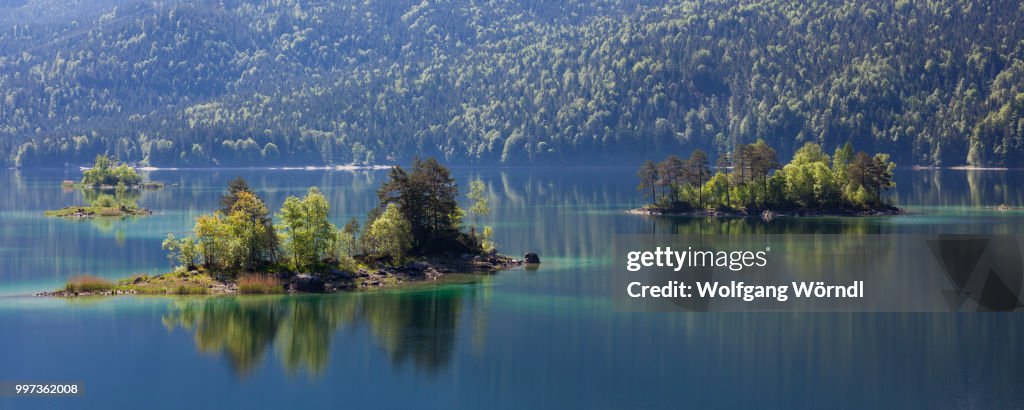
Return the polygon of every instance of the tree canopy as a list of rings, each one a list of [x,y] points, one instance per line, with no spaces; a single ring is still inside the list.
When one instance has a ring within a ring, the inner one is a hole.
[[[461,232],[463,210],[457,204],[458,189],[447,168],[432,158],[415,162],[410,172],[394,166],[388,180],[379,188],[380,204],[368,217],[362,233],[359,222],[353,218],[340,229],[331,221],[331,203],[317,187],[310,187],[303,197],[288,196],[273,218],[269,209],[243,178],[232,179],[222,200],[223,209],[197,217],[192,235],[180,239],[171,234],[163,243],[170,259],[184,268],[202,268],[210,271],[235,274],[242,271],[279,270],[294,272],[329,272],[337,270],[353,273],[361,263],[404,263],[408,256],[447,254],[474,254],[494,250],[491,227],[484,227],[482,234]],[[482,182],[476,181],[467,198],[474,200],[471,207],[474,215],[483,216],[490,212]]]
[[[404,163],[421,154],[455,162],[521,164],[639,160],[666,152],[704,150],[711,159],[762,138],[785,160],[807,141],[830,147],[849,142],[872,151],[885,151],[902,164],[1024,166],[1024,9],[1015,1],[940,0],[880,2],[842,1],[727,1],[521,0],[421,2],[415,0],[311,2],[305,0],[135,3],[101,0],[86,2],[16,2],[0,16],[0,161],[3,165],[44,166],[87,163],[100,153],[143,165],[206,166],[210,165]]]
[[[104,186],[113,187],[119,185],[129,187],[135,186],[141,183],[142,179],[134,169],[125,164],[121,164],[105,155],[97,155],[94,163],[92,167],[83,171],[83,177],[80,183],[86,187],[93,187]]]
[[[883,192],[896,186],[893,178],[895,163],[891,161],[889,155],[880,153],[871,156],[864,152],[854,153],[850,142],[836,149],[833,158],[825,153],[819,144],[808,142],[795,152],[791,161],[783,166],[778,163],[774,150],[761,140],[753,144],[737,146],[735,152],[725,156],[714,175],[708,167],[706,155],[700,150],[695,150],[687,161],[671,155],[659,163],[648,161],[641,166],[639,173],[641,183],[639,187],[655,206],[676,209],[696,209],[793,210],[865,209],[889,207],[882,196]]]
[[[446,248],[459,241],[463,212],[457,205],[458,188],[448,169],[433,158],[423,160],[416,158],[409,172],[398,166],[393,167],[389,175],[389,180],[382,185],[378,191],[381,210],[392,204],[397,205],[405,220],[409,222],[413,238],[413,245],[416,250],[428,252],[436,247]]]

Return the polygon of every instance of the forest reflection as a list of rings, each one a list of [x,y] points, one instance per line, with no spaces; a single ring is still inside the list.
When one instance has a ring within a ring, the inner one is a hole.
[[[456,331],[464,309],[478,302],[475,287],[462,285],[442,285],[412,290],[318,295],[267,297],[231,297],[177,300],[162,320],[169,330],[181,328],[192,333],[198,350],[205,353],[223,355],[237,375],[243,376],[253,372],[272,351],[289,375],[304,371],[315,378],[323,373],[329,361],[332,340],[340,329],[365,326],[378,346],[386,352],[395,368],[409,363],[417,370],[432,374],[444,368],[453,356]],[[486,325],[477,320],[473,326]]]

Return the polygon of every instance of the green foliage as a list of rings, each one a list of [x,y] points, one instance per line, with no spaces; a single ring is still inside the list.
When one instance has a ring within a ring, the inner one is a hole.
[[[238,200],[240,194],[245,193],[255,195],[255,193],[249,186],[246,180],[239,176],[228,182],[228,192],[221,199],[221,212],[226,215],[231,214],[234,205]]]
[[[235,199],[231,207],[231,213],[226,217],[230,235],[236,240],[238,245],[237,256],[243,259],[238,263],[251,270],[258,264],[272,260],[275,253],[272,248],[276,243],[268,209],[263,201],[257,196],[249,191],[240,191],[235,194]]]
[[[172,234],[168,234],[167,238],[163,241],[162,248],[168,251],[168,258],[174,263],[179,263],[179,266],[188,269],[194,269],[197,265],[197,260],[200,252],[194,238],[190,237],[183,238],[179,240]]]
[[[686,209],[691,208],[744,209],[795,209],[866,208],[887,205],[881,198],[882,192],[895,186],[892,179],[895,166],[887,154],[876,154],[873,158],[862,152],[853,155],[852,144],[836,150],[836,159],[830,158],[817,143],[807,143],[796,151],[791,162],[782,167],[776,162],[774,150],[761,141],[754,144],[737,146],[736,155],[718,159],[718,164],[726,164],[712,176],[707,168],[707,158],[698,150],[687,160],[682,162],[682,178],[674,178],[669,170],[677,167],[671,164],[679,159],[671,155],[656,166],[649,160],[640,167],[641,188],[647,189],[652,180],[664,187],[662,196],[654,196],[655,203],[661,206]],[[661,175],[650,173],[662,170]]]
[[[357,263],[354,258],[356,254],[356,232],[351,232],[345,229],[337,230],[337,236],[333,244],[330,254],[338,263],[340,270],[348,272],[354,272],[357,267]]]
[[[813,141],[829,148],[851,138],[855,145],[886,150],[906,164],[1024,165],[1017,96],[1024,91],[1024,11],[1016,1],[989,2],[982,6],[967,0],[872,2],[853,1],[669,2],[605,0],[600,1],[388,2],[348,1],[309,3],[287,0],[276,2],[175,3],[147,10],[143,5],[102,4],[87,13],[62,13],[65,3],[29,2],[0,17],[10,29],[0,31],[0,49],[5,50],[0,78],[0,157],[23,166],[84,163],[101,153],[151,165],[222,165],[402,162],[418,154],[485,163],[562,162],[646,156],[673,150],[730,151],[736,144],[764,139],[787,156],[796,142]],[[27,27],[14,10],[48,21]]]
[[[112,195],[106,194],[100,194],[96,199],[91,202],[91,206],[96,207],[110,208],[118,206],[118,201]]]
[[[141,178],[133,168],[129,167],[125,164],[119,164],[105,155],[98,155],[92,168],[83,171],[82,185],[87,187],[106,186],[121,186],[132,187],[141,183]]]
[[[641,192],[646,198],[650,198],[652,201],[657,202],[657,197],[656,188],[661,178],[658,168],[653,161],[648,160],[642,164],[638,172],[640,182],[637,187],[637,190]]]
[[[413,240],[412,226],[399,209],[398,205],[393,203],[387,205],[383,213],[374,220],[365,234],[372,253],[389,259],[395,263],[399,263],[411,248]]]
[[[478,179],[472,181],[470,184],[470,189],[466,196],[472,202],[468,212],[474,217],[473,225],[474,231],[479,222],[479,218],[488,216],[490,212],[489,197],[486,186],[483,181]]]
[[[413,246],[421,250],[427,249],[437,245],[448,245],[458,237],[463,213],[457,203],[458,188],[448,169],[432,158],[421,160],[417,158],[414,162],[411,172],[407,172],[399,166],[393,167],[389,175],[389,180],[380,187],[378,194],[380,201],[378,212],[382,212],[388,206],[394,204],[410,224],[413,237]]]
[[[335,241],[337,229],[329,220],[330,204],[320,191],[316,187],[311,187],[302,199],[289,195],[277,216],[281,223],[276,227],[286,256],[290,261],[292,268],[297,270],[315,265],[329,257]]]
[[[202,215],[197,218],[193,231],[198,248],[203,257],[203,265],[210,269],[230,268],[232,261],[237,259],[233,256],[238,246],[238,239],[230,234],[230,227],[219,211],[212,214]]]
[[[701,150],[698,149],[693,152],[688,160],[684,162],[683,180],[693,189],[697,191],[697,203],[700,208],[703,208],[705,204],[703,194],[704,188],[704,184],[710,176],[710,171],[706,154]]]
[[[288,270],[321,272],[335,268],[350,272],[357,271],[360,262],[376,263],[382,259],[398,264],[414,251],[416,226],[407,217],[402,204],[412,207],[424,236],[421,251],[463,253],[495,250],[492,227],[485,227],[480,237],[472,237],[460,231],[464,212],[454,203],[458,192],[447,168],[432,159],[417,162],[409,174],[396,167],[392,172],[393,178],[381,187],[382,204],[373,211],[361,236],[359,223],[354,217],[340,230],[328,220],[332,205],[316,187],[310,187],[304,197],[289,196],[276,214],[278,225],[272,225],[268,207],[241,179],[233,180],[221,204],[230,206],[227,216],[220,210],[196,218],[193,236],[180,239],[171,234],[163,242],[163,248],[168,251],[168,258],[184,271],[195,270],[200,263],[209,272],[237,274],[243,270],[258,271],[263,268],[287,265]],[[485,215],[490,210],[483,184],[478,183],[469,196],[477,201],[473,208],[477,214]],[[274,265],[281,254],[283,265]]]
[[[493,240],[493,230],[491,226],[484,226],[482,231],[480,235],[480,241],[482,249],[486,252],[491,252],[496,251],[497,246]]]

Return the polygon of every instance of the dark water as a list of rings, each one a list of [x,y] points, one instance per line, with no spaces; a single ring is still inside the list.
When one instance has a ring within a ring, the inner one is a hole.
[[[557,169],[454,169],[461,186],[478,176],[491,188],[493,213],[485,223],[493,225],[500,250],[511,255],[536,250],[545,261],[537,271],[515,270],[492,276],[457,276],[448,282],[398,290],[322,296],[243,298],[134,297],[66,300],[26,297],[30,292],[55,288],[71,275],[88,273],[116,278],[139,272],[158,273],[171,266],[159,244],[167,233],[186,234],[195,216],[213,210],[228,179],[244,175],[274,209],[288,196],[317,185],[331,198],[335,223],[364,215],[375,203],[374,191],[387,172],[228,170],[154,171],[148,177],[181,185],[143,194],[137,202],[159,212],[150,218],[113,221],[70,221],[44,218],[41,211],[81,202],[80,193],[59,188],[60,180],[79,178],[77,170],[0,170],[0,380],[73,380],[85,382],[85,397],[53,399],[0,398],[0,408],[69,406],[175,408],[223,403],[227,407],[591,408],[766,407],[1019,407],[1024,400],[1024,319],[1014,314],[912,314],[624,313],[614,311],[611,299],[613,261],[609,254],[615,233],[1024,233],[1024,211],[997,211],[994,205],[1024,206],[1023,172],[900,171],[892,198],[911,213],[897,217],[752,220],[650,219],[622,213],[640,202],[632,169],[561,168]]]

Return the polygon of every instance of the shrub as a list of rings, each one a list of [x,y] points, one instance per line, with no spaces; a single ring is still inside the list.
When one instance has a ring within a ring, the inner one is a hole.
[[[195,295],[208,294],[210,290],[206,287],[198,285],[180,285],[175,289],[174,293],[180,295]]]
[[[113,283],[105,279],[90,275],[80,275],[69,278],[65,285],[64,290],[68,292],[74,292],[78,293],[89,292],[103,292],[112,290],[114,286]]]
[[[240,278],[238,282],[238,292],[244,294],[274,294],[283,292],[283,288],[279,280],[275,277],[271,275],[247,275]]]
[[[90,204],[94,207],[112,208],[118,206],[116,199],[112,196],[108,194],[101,194]]]

